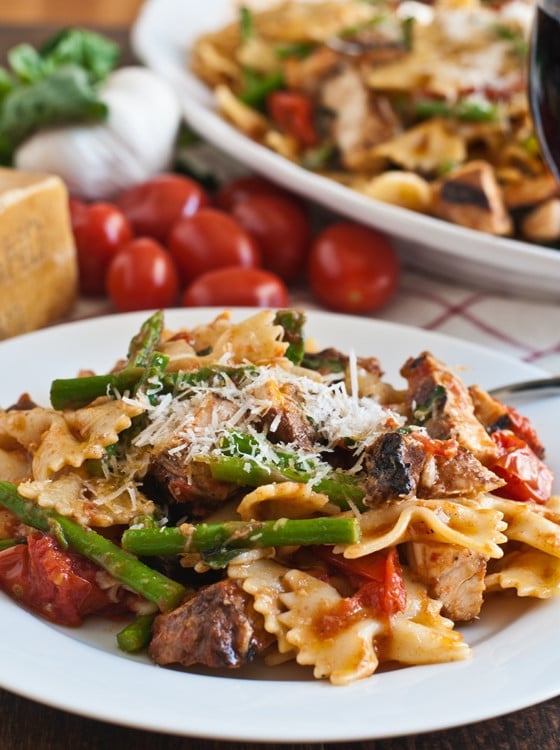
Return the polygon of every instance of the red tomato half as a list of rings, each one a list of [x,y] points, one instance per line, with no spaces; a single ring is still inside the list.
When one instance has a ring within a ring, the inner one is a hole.
[[[509,430],[503,430],[492,433],[492,437],[502,452],[500,457],[489,467],[493,472],[506,481],[506,486],[493,491],[498,495],[521,501],[534,501],[542,504],[547,502],[551,496],[554,478],[552,471],[541,461],[525,441]]]
[[[310,287],[315,295],[326,307],[343,312],[352,313],[363,313],[372,311],[386,304],[396,292],[400,276],[400,266],[397,254],[386,237],[373,229],[353,223],[342,222],[333,225],[322,231],[315,239],[311,248],[308,269]]]
[[[169,253],[155,240],[148,238],[136,238],[125,245],[111,262],[107,274],[107,293],[116,309],[120,312],[170,307],[176,303],[179,290],[179,279],[176,267]]]
[[[311,239],[311,230],[310,223],[304,211],[295,201],[281,196],[267,195],[254,195],[232,207],[232,215],[256,240],[261,251],[263,266],[288,282],[293,281],[303,270],[307,260]]]
[[[71,223],[76,246],[79,272],[80,289],[83,294],[89,296],[103,295],[105,290],[105,277],[109,263],[120,247],[132,238],[132,228],[122,212],[116,207],[108,203],[98,202],[89,205],[75,199],[70,199]]]
[[[237,266],[233,266],[210,271],[200,276],[185,290],[182,301],[183,306],[249,306],[279,308],[289,307],[289,296],[288,291],[282,279],[268,271],[257,268],[244,268]]]
[[[358,582],[358,589],[352,599],[361,606],[369,607],[382,614],[389,616],[404,610],[406,603],[406,590],[397,550],[393,547],[366,555],[362,557],[350,559],[333,553],[326,547],[316,547],[317,555],[329,564],[345,573],[353,579],[362,579],[361,583]]]
[[[268,96],[267,103],[267,109],[270,116],[280,129],[292,137],[304,147],[312,147],[318,144],[319,139],[315,124],[315,108],[310,98],[303,93],[292,91],[275,91]]]
[[[209,203],[209,196],[199,184],[187,177],[174,174],[162,174],[128,189],[118,195],[115,202],[127,217],[136,236],[146,236],[154,238],[165,244],[171,228],[180,217],[191,215]]]
[[[278,185],[260,176],[252,175],[235,179],[220,187],[214,196],[213,201],[214,205],[218,208],[225,211],[230,211],[239,203],[255,195],[262,196],[266,195],[279,196],[283,198],[291,198],[297,200],[293,195]]]
[[[542,458],[545,452],[544,447],[534,427],[528,417],[523,415],[510,405],[506,406],[511,430],[519,437],[526,442],[538,457]]]
[[[169,249],[176,262],[183,283],[189,283],[205,272],[226,266],[255,267],[260,265],[260,251],[254,238],[233,218],[228,214],[213,208],[203,208],[193,215],[181,218],[174,226],[169,237]]]
[[[87,560],[75,554],[63,551],[52,537],[36,533],[27,536],[27,544],[19,544],[0,552],[0,586],[5,592],[24,605],[47,619],[59,624],[69,626],[79,626],[86,615],[106,608],[112,604],[111,599],[94,581],[98,568]]]

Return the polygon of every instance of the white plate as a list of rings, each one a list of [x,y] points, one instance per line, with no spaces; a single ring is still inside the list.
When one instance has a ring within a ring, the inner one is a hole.
[[[485,234],[370,199],[332,181],[304,169],[247,138],[217,115],[211,92],[188,71],[188,52],[193,40],[203,32],[219,28],[232,17],[233,0],[206,0],[202,3],[182,0],[147,0],[132,31],[132,47],[143,62],[168,80],[178,93],[186,120],[205,140],[242,163],[293,190],[340,214],[376,227],[392,235],[403,260],[410,266],[491,290],[537,298],[560,299],[560,252],[528,243]]]
[[[503,597],[496,605],[487,604],[478,623],[463,630],[467,641],[473,648],[473,659],[460,663],[405,668],[383,673],[343,688],[312,680],[303,668],[256,669],[217,675],[199,672],[189,673],[156,667],[143,657],[126,657],[115,648],[116,626],[104,622],[73,630],[54,627],[20,609],[0,593],[0,685],[13,692],[68,711],[124,725],[184,735],[242,741],[299,742],[347,741],[417,733],[479,721],[537,703],[560,693],[560,653],[557,647],[560,601],[528,602]],[[0,343],[2,370],[0,404],[7,408],[24,390],[46,405],[51,378],[74,376],[81,367],[105,371],[125,352],[129,341],[148,314],[136,313],[63,325]],[[307,332],[321,344],[380,357],[389,377],[398,383],[398,369],[407,357],[428,349],[452,366],[461,366],[465,381],[490,386],[543,373],[538,369],[477,346],[429,332],[387,323],[310,311]],[[556,445],[560,399],[549,399],[524,410],[533,420],[547,446]],[[212,320],[217,310],[195,309],[168,311],[166,321],[171,328]],[[551,453],[551,465],[560,473],[560,455]],[[247,316],[249,310],[239,309],[235,317]]]

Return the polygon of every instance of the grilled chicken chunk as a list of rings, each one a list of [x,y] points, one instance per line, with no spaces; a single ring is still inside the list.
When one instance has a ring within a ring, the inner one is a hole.
[[[340,152],[343,164],[350,170],[367,168],[368,160],[372,160],[371,166],[375,166],[379,158],[368,153],[375,145],[394,136],[400,129],[400,124],[387,98],[373,93],[367,88],[358,70],[348,65],[325,81],[321,93],[321,105],[333,115],[332,129],[334,140]]]
[[[222,505],[234,494],[235,488],[229,483],[217,481],[213,478],[208,467],[201,463],[185,462],[183,450],[173,450],[182,444],[188,449],[187,441],[184,436],[171,436],[165,444],[157,446],[152,455],[145,480],[149,496],[158,503],[182,504],[181,513],[191,520],[200,520],[205,518]],[[235,404],[212,393],[208,393],[195,415],[189,430],[192,435],[191,440],[195,440],[198,431],[200,435],[206,430],[221,426],[239,409]]]
[[[372,505],[376,505],[387,500],[415,496],[426,457],[424,447],[409,435],[400,434],[396,432],[390,432],[379,437],[366,451],[364,458],[364,467],[367,473],[366,486],[366,503]]]
[[[263,387],[261,396],[270,402],[270,406],[263,418],[263,425],[271,441],[276,442],[292,443],[299,448],[306,450],[311,449],[316,437],[316,431],[305,417],[297,398],[298,393],[295,386],[288,384],[280,386],[274,381],[270,380]]]
[[[453,372],[429,352],[423,352],[420,356],[408,359],[401,369],[401,375],[409,381],[406,397],[412,415],[424,426],[431,437],[441,440],[454,439],[464,448],[472,453],[483,465],[490,465],[497,457],[497,447],[475,415],[474,406],[467,387],[462,382]]]
[[[515,409],[494,398],[478,386],[474,385],[469,387],[469,393],[473,402],[476,416],[489,434],[499,430],[511,430],[519,433],[519,426],[522,425],[522,436],[537,456],[542,459],[545,455],[545,449],[535,430],[526,417],[521,416]]]
[[[389,500],[416,497],[425,498],[463,496],[474,496],[484,492],[489,492],[503,485],[503,481],[484,466],[469,452],[459,447],[455,441],[440,441],[409,434],[391,432],[382,435],[367,449],[364,459],[364,466],[367,473],[366,486],[366,503],[373,506]]]
[[[509,235],[512,231],[512,222],[493,168],[489,163],[481,161],[472,161],[458,168],[439,181],[434,188],[433,212],[438,217],[462,226],[497,235]]]
[[[149,655],[159,665],[179,664],[183,666],[202,665],[213,668],[237,668],[249,662],[268,647],[274,638],[264,630],[263,617],[254,610],[251,598],[236,581],[225,579],[202,589],[175,610],[158,616],[154,621],[152,638],[149,648]]]
[[[524,237],[537,243],[543,243],[554,242],[560,239],[560,198],[552,198],[537,206],[527,213],[521,220],[521,230]]]
[[[286,61],[285,72],[286,85],[288,89],[299,90],[313,97],[317,95],[325,78],[333,74],[341,65],[341,59],[338,53],[326,46],[322,46],[302,59],[290,58]]]
[[[181,455],[163,451],[152,458],[145,482],[150,497],[157,503],[163,503],[180,504],[180,514],[191,520],[202,520],[219,508],[236,493],[236,488],[229,483],[219,481],[213,478],[207,465],[200,463],[190,463],[188,470]]]
[[[412,542],[407,545],[408,563],[415,575],[428,586],[429,595],[442,601],[442,614],[456,622],[463,622],[471,620],[478,616],[482,605],[485,586],[484,581],[486,572],[487,558],[478,553],[463,547],[442,543],[430,543]]]

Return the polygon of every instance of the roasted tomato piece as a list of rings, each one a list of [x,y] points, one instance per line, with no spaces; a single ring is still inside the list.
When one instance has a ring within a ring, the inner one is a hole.
[[[86,615],[103,610],[113,604],[108,594],[97,585],[94,578],[99,569],[87,560],[75,554],[62,550],[52,537],[38,533],[33,533],[27,537],[27,544],[18,544],[0,552],[0,588],[23,605],[45,618],[60,625],[79,626]]]
[[[498,495],[520,501],[534,501],[542,504],[547,502],[551,495],[554,478],[552,471],[541,460],[530,447],[527,442],[510,430],[501,430],[493,433],[492,437],[500,449],[500,456],[489,468],[496,474],[506,481],[506,486],[493,491]]]

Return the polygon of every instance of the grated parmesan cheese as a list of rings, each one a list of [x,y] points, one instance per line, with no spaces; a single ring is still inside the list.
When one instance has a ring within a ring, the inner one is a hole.
[[[182,454],[186,464],[193,460],[206,457],[217,451],[221,439],[233,429],[250,434],[257,439],[259,458],[266,460],[270,447],[259,431],[262,420],[271,407],[265,386],[272,381],[280,387],[289,385],[294,388],[303,413],[318,433],[321,443],[316,450],[331,450],[342,441],[357,445],[356,453],[358,457],[379,433],[404,422],[403,417],[389,410],[370,397],[359,397],[356,354],[350,357],[351,367],[351,393],[348,393],[344,382],[305,376],[300,370],[296,375],[288,369],[274,365],[261,366],[247,372],[239,384],[223,374],[213,382],[190,386],[188,392],[163,395],[156,405],[150,404],[147,398],[139,396],[148,416],[148,425],[134,438],[134,444],[138,449],[148,447]],[[316,452],[306,457],[298,447],[289,445],[300,459],[316,457]],[[275,433],[280,421],[279,416],[272,420],[268,432]]]

